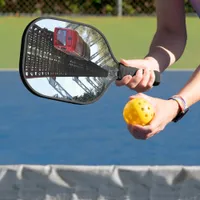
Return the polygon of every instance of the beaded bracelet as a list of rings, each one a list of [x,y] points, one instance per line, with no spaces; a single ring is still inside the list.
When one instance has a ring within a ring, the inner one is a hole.
[[[183,114],[188,107],[186,102],[182,97],[178,95],[175,95],[171,97],[170,96],[169,101],[171,99],[175,100],[178,104],[181,110],[182,113],[183,111]]]

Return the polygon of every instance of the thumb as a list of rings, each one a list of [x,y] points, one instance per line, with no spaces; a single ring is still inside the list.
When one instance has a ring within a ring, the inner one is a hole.
[[[138,59],[136,60],[130,60],[120,59],[120,63],[121,63],[126,66],[133,67],[138,67],[136,68],[141,67],[143,61]]]
[[[142,131],[146,134],[154,134],[156,130],[160,127],[161,122],[162,122],[160,118],[155,115],[157,114],[155,114],[152,120],[149,124],[145,125],[146,126],[136,125],[134,126],[134,130],[139,132]]]

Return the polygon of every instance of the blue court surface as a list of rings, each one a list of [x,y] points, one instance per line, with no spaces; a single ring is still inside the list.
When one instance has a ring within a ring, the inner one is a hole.
[[[124,87],[119,88],[112,84],[103,97],[97,102],[93,104],[85,106],[81,106],[58,102],[40,98],[33,95],[24,87],[20,79],[18,72],[0,72],[0,89],[1,93],[0,108],[0,164],[54,164],[77,165],[200,165],[200,107],[199,103],[191,107],[190,112],[177,124],[171,123],[165,130],[149,140],[145,141],[136,140],[129,134],[122,116],[122,110],[130,95],[135,93]],[[157,97],[167,98],[177,92],[191,75],[192,71],[182,71],[176,72],[168,71],[163,74],[162,79],[162,84],[147,93]]]

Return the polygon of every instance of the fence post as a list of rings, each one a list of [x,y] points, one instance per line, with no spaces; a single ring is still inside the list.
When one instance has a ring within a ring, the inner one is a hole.
[[[117,14],[118,16],[122,16],[122,1],[124,0],[117,0]]]

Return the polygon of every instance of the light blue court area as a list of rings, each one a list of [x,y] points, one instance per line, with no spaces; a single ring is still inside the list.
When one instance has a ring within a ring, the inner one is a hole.
[[[172,123],[162,132],[148,141],[142,141],[136,140],[130,135],[122,118],[122,110],[130,95],[135,93],[126,88],[118,88],[113,84],[99,101],[94,104],[86,106],[81,106],[63,103],[40,98],[33,95],[24,87],[20,79],[18,72],[0,72],[0,155],[0,164],[50,164],[83,165],[200,165],[200,104],[195,104],[187,115],[183,120],[176,124]],[[169,71],[162,75],[162,84],[148,93],[148,94],[159,97],[166,98],[176,93],[184,84],[191,74],[191,71]]]

